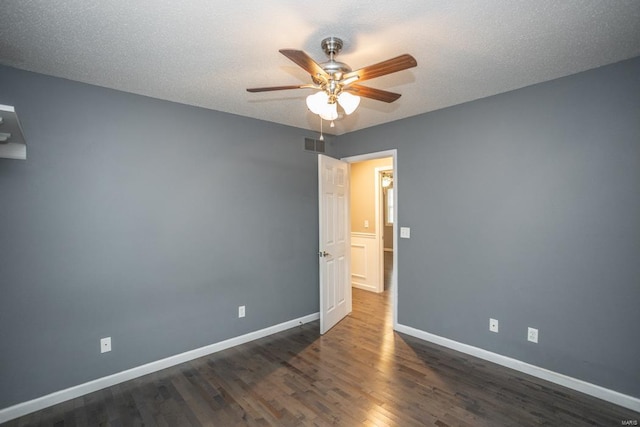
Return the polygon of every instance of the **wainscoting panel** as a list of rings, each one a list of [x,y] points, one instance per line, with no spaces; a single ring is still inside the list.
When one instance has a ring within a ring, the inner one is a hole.
[[[378,241],[375,233],[364,233],[352,232],[351,237],[351,280],[352,286],[361,289],[374,292],[380,292],[379,266]]]

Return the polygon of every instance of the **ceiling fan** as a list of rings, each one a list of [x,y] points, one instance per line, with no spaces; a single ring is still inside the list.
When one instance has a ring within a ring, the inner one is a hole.
[[[290,49],[282,49],[278,51],[309,73],[313,83],[308,84],[253,88],[246,89],[250,92],[260,92],[307,88],[319,90],[307,98],[307,105],[312,112],[319,115],[324,119],[332,121],[338,118],[337,103],[341,106],[346,114],[351,114],[359,106],[360,96],[388,103],[396,101],[402,95],[396,93],[361,85],[360,82],[400,71],[417,66],[416,59],[407,53],[388,60],[353,71],[347,64],[335,60],[335,56],[340,52],[343,46],[343,41],[336,37],[329,37],[322,40],[321,47],[330,60],[319,64],[303,51]]]

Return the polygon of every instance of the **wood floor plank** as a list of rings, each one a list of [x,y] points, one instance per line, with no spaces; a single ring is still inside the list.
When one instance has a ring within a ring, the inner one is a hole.
[[[512,426],[563,425],[574,426],[597,425],[621,425],[623,420],[640,420],[640,414],[533,377],[392,331],[390,291],[379,294],[353,289],[354,312],[324,336],[320,336],[317,321],[111,387],[37,412],[7,423],[6,427],[31,426],[79,427],[88,426],[355,426]]]

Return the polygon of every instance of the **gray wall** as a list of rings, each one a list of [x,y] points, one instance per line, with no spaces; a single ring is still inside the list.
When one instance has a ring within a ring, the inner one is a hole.
[[[398,200],[399,226],[411,226],[411,240],[399,239],[399,323],[575,377],[640,398],[640,58],[635,59],[530,87],[342,136],[336,145],[339,157],[398,148]],[[539,328],[539,345],[526,342],[527,326]],[[500,334],[488,332],[489,317],[500,320]]]
[[[0,67],[0,103],[16,106],[28,143],[28,161],[0,159],[0,408],[150,362],[318,311],[317,222],[317,156],[302,150],[307,131]],[[112,336],[113,352],[99,355],[99,337]],[[237,306],[247,305],[247,318],[237,319]]]
[[[29,144],[27,161],[0,159],[0,408],[162,358],[318,311],[316,158],[301,148],[306,131],[0,67],[0,103],[16,106]],[[399,319],[401,323],[640,397],[640,347],[638,336],[640,318],[640,58],[340,137],[333,146],[339,157],[398,147],[399,224],[412,227],[412,239],[399,241]],[[98,339],[113,336],[113,352],[99,355]],[[525,341],[527,325],[541,330],[538,346]],[[500,334],[488,332],[489,316],[500,319]],[[237,320],[237,305],[247,304],[247,318]]]

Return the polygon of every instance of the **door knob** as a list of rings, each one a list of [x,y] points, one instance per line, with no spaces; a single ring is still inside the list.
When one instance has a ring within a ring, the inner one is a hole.
[[[318,252],[318,255],[321,257],[326,257],[331,256],[331,254],[325,251],[321,251],[323,252]]]

